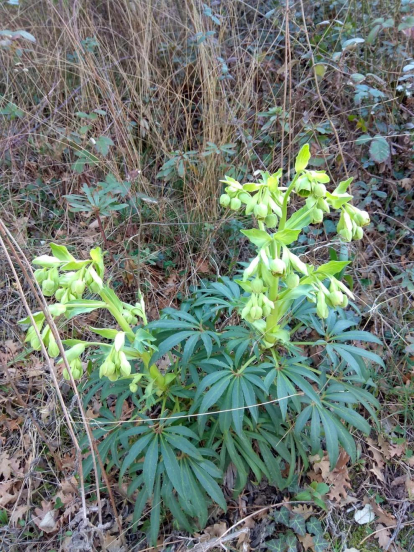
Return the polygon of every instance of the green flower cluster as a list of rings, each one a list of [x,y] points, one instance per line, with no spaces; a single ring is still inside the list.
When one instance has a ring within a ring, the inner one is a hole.
[[[328,191],[326,186],[331,180],[324,171],[307,170],[310,155],[309,146],[305,145],[300,151],[295,164],[296,174],[288,188],[280,187],[281,169],[272,175],[261,171],[260,182],[241,184],[229,176],[223,181],[226,185],[225,192],[220,199],[221,205],[238,211],[245,204],[245,213],[255,215],[259,228],[242,231],[257,248],[257,254],[244,271],[242,280],[236,282],[250,294],[241,312],[242,317],[259,329],[265,328],[267,338],[270,342],[275,339],[286,340],[286,335],[281,331],[279,322],[286,313],[290,304],[301,295],[317,305],[317,314],[322,318],[327,318],[330,308],[347,307],[349,297],[353,297],[349,289],[334,276],[348,263],[329,263],[318,268],[304,262],[287,247],[296,240],[305,225],[322,223],[325,215],[333,210],[340,211],[338,234],[344,240],[361,239],[363,235],[362,227],[368,225],[370,221],[368,213],[357,208],[349,203],[352,197],[347,191],[352,178],[340,183],[332,193]],[[305,205],[288,217],[287,208],[292,191],[305,200]]]
[[[106,376],[111,381],[116,381],[121,377],[129,377],[131,373],[131,365],[126,356],[125,352],[122,350],[125,344],[125,332],[118,332],[114,340],[114,342],[107,357],[100,367],[99,372],[100,377]]]
[[[52,358],[56,358],[59,354],[59,348],[48,324],[45,325],[45,316],[42,311],[33,315],[36,327],[41,337],[41,341],[38,336],[34,326],[32,325],[28,328],[25,340],[25,342],[29,342],[32,348],[37,351],[41,350],[41,342],[42,341],[47,349],[48,353]],[[64,305],[59,304],[49,305],[50,314],[55,317],[62,315],[66,309]],[[30,318],[28,317],[21,322],[26,324],[30,323]]]
[[[279,218],[282,213],[283,194],[282,190],[278,187],[281,174],[281,169],[276,173],[271,175],[267,172],[261,172],[263,180],[258,183],[247,183],[242,185],[234,179],[227,176],[223,182],[229,185],[226,188],[226,193],[221,195],[220,200],[220,204],[224,207],[228,207],[236,212],[245,204],[245,215],[252,214],[265,225],[269,229],[276,228]]]
[[[72,375],[74,379],[80,379],[83,374],[83,367],[81,359],[81,356],[85,350],[87,344],[83,343],[77,343],[64,353],[68,361]],[[67,369],[65,367],[63,371],[63,376],[65,380],[70,380],[70,376]]]
[[[102,280],[104,271],[103,256],[100,248],[91,250],[91,258],[87,260],[77,260],[69,253],[66,247],[51,244],[51,248],[54,256],[43,255],[33,260],[33,264],[40,266],[34,273],[37,282],[41,285],[43,294],[48,297],[55,296],[56,300],[64,304],[77,299],[81,299],[87,287],[93,293],[98,293],[102,286]]]

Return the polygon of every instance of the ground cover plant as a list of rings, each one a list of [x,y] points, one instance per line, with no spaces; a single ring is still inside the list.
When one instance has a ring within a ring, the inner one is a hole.
[[[211,500],[225,511],[228,507],[219,483],[231,463],[235,466],[234,496],[238,496],[245,488],[252,472],[257,483],[264,477],[281,491],[293,482],[298,458],[308,467],[308,456],[320,452],[325,441],[332,470],[336,466],[341,445],[355,462],[357,448],[347,426],[369,434],[371,427],[354,406],[363,404],[374,420],[377,402],[372,392],[373,383],[365,361],[383,365],[381,358],[372,351],[350,344],[355,341],[381,344],[377,337],[358,329],[354,315],[344,311],[355,297],[341,278],[349,261],[330,261],[317,267],[304,262],[288,248],[296,242],[304,226],[322,223],[325,214],[339,210],[338,232],[343,240],[361,239],[369,220],[368,214],[352,205],[348,188],[352,179],[341,182],[330,192],[326,186],[330,180],[325,171],[307,170],[310,154],[308,143],[302,147],[295,161],[295,174],[287,188],[279,185],[282,171],[271,174],[262,171],[258,182],[241,184],[229,176],[220,203],[236,211],[242,208],[257,221],[258,227],[241,231],[256,247],[256,254],[244,271],[241,279],[216,281],[193,291],[192,296],[182,302],[180,309],[165,308],[159,320],[147,322],[143,297],[134,305],[124,304],[104,281],[104,258],[100,248],[91,250],[89,259],[76,260],[63,245],[51,244],[51,254],[35,258],[32,263],[39,267],[34,274],[45,296],[56,299],[49,309],[53,319],[63,315],[69,319],[99,309],[108,309],[118,327],[89,328],[103,340],[65,339],[67,365],[62,373],[67,380],[83,378],[83,357],[89,358],[86,403],[96,395],[116,397],[115,414],[108,408],[100,409],[103,416],[96,419],[95,439],[103,438],[98,448],[102,462],[120,469],[120,477],[129,476],[128,495],[137,495],[133,522],[139,521],[148,501],[152,501],[149,532],[149,543],[156,544],[165,510],[170,511],[177,526],[190,532],[206,527]],[[46,345],[51,358],[61,353],[42,311],[32,317],[35,323],[28,328],[27,339],[35,351]],[[115,421],[129,397],[134,405],[129,422],[118,427]],[[219,332],[220,321],[234,310],[240,317],[239,324],[227,325]],[[303,345],[321,346],[319,363],[304,354]],[[288,214],[288,205],[292,194],[305,198],[305,205]],[[315,341],[295,340],[295,336],[304,329],[320,334]],[[171,362],[162,371],[156,363],[166,354]],[[83,475],[87,476],[92,468],[92,457],[88,457]],[[289,474],[281,476],[288,465]]]
[[[413,510],[413,289],[413,32],[412,1],[379,1],[169,0],[58,1],[0,0],[0,548],[8,550],[143,550],[155,543],[162,550],[250,549],[408,552],[414,547]],[[304,144],[302,155],[309,162],[301,177],[295,159]],[[53,266],[31,265],[32,259],[56,256]],[[192,481],[192,499],[184,500],[187,479]],[[129,450],[145,445],[131,464]]]

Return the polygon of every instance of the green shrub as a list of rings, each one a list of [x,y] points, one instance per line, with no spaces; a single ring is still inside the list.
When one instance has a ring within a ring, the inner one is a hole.
[[[147,323],[143,298],[134,306],[122,302],[104,282],[103,256],[99,248],[92,250],[90,260],[76,260],[65,247],[51,244],[52,256],[37,257],[32,263],[40,267],[35,273],[45,295],[59,301],[50,306],[51,315],[70,318],[99,309],[108,309],[120,328],[90,328],[102,341],[65,340],[66,354],[74,378],[83,377],[81,359],[87,350],[93,368],[84,386],[85,404],[99,392],[102,406],[94,433],[103,462],[129,481],[128,493],[136,498],[134,523],[140,519],[147,504],[151,502],[149,538],[155,544],[163,515],[169,510],[178,526],[190,531],[207,525],[211,501],[226,511],[226,501],[219,483],[231,463],[235,470],[234,497],[242,491],[249,479],[258,482],[263,478],[281,490],[293,481],[297,457],[308,467],[308,456],[326,448],[332,467],[336,464],[340,445],[355,459],[356,447],[348,427],[369,433],[371,424],[357,411],[363,406],[374,419],[377,402],[369,390],[372,385],[366,361],[383,365],[379,355],[349,343],[353,341],[379,343],[378,339],[367,332],[354,329],[358,321],[348,304],[354,297],[341,278],[348,261],[331,261],[316,268],[294,254],[291,247],[308,224],[319,224],[330,211],[339,211],[338,233],[344,241],[361,238],[370,216],[352,205],[347,190],[351,179],[339,184],[332,193],[325,188],[330,179],[323,171],[308,171],[309,145],[303,146],[296,160],[295,176],[287,189],[280,186],[281,170],[272,175],[262,171],[260,181],[243,185],[228,176],[221,205],[253,215],[259,228],[241,231],[258,250],[238,281],[225,278],[198,288],[178,309],[166,308],[159,320]],[[51,357],[60,354],[42,312],[35,314],[35,321]],[[288,216],[288,204],[293,193],[306,200],[303,206]],[[125,400],[134,405],[130,420],[118,424]],[[35,350],[41,348],[38,334],[32,326],[26,336]],[[318,360],[306,354],[306,345],[318,346]],[[307,342],[294,340],[317,333],[319,338]],[[84,465],[85,476],[91,472],[92,463],[90,456]]]

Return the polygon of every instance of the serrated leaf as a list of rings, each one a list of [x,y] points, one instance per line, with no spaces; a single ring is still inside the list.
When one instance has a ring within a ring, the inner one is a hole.
[[[390,147],[386,139],[383,136],[377,135],[372,139],[370,146],[369,151],[371,157],[375,162],[380,163],[387,161],[390,156]]]

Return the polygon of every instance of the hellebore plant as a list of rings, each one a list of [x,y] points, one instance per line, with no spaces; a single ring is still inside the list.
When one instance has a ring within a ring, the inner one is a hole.
[[[56,300],[49,308],[51,316],[70,318],[99,309],[107,309],[114,319],[114,328],[90,328],[101,340],[65,339],[68,364],[75,379],[85,376],[82,385],[85,405],[98,394],[103,405],[94,432],[101,458],[107,469],[118,469],[121,478],[128,478],[128,492],[135,500],[134,525],[139,524],[146,507],[150,504],[149,542],[156,544],[161,520],[170,513],[176,525],[191,532],[207,525],[211,502],[226,510],[226,501],[220,484],[229,469],[228,490],[236,498],[250,481],[258,483],[264,476],[269,484],[283,490],[294,481],[297,458],[307,467],[309,455],[327,451],[333,468],[336,464],[340,445],[355,459],[356,446],[348,427],[369,433],[375,413],[378,403],[370,391],[373,386],[369,368],[372,363],[383,365],[381,358],[370,349],[357,346],[353,342],[381,343],[373,334],[355,329],[359,319],[352,307],[353,294],[341,278],[348,261],[331,261],[316,267],[303,261],[289,248],[309,224],[320,224],[331,211],[340,211],[338,233],[343,241],[361,238],[370,216],[350,204],[352,197],[347,191],[351,179],[339,184],[332,192],[328,191],[329,178],[325,172],[308,170],[309,145],[303,146],[296,159],[295,176],[287,188],[280,186],[281,170],[274,174],[262,172],[259,182],[242,184],[228,177],[223,182],[227,185],[219,203],[236,211],[243,209],[256,221],[258,228],[241,231],[257,249],[239,281],[224,277],[213,283],[205,282],[182,302],[180,309],[166,308],[159,320],[147,322],[143,297],[138,290],[136,305],[124,304],[104,281],[103,256],[99,248],[91,250],[88,260],[76,260],[65,247],[51,243],[52,256],[40,256],[32,262],[40,268],[34,273],[45,295]],[[39,335],[53,358],[60,354],[42,312],[34,316],[37,329],[29,327],[26,339],[36,351],[40,349]],[[304,198],[304,205],[289,215],[288,205],[293,195]],[[231,326],[223,324],[236,311],[240,324]],[[307,356],[305,346],[318,345],[318,355]],[[84,468],[85,477],[89,477],[93,463],[88,456]],[[126,401],[131,416],[120,423]],[[302,341],[315,334],[319,336],[315,341]]]

